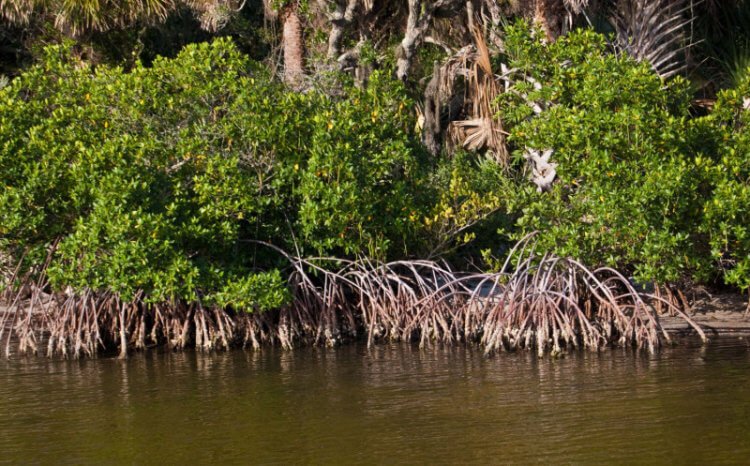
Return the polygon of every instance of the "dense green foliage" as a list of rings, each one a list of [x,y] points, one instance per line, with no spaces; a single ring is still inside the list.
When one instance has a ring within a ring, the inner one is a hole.
[[[689,113],[689,95],[686,83],[678,78],[666,84],[645,65],[636,62],[627,56],[609,53],[603,37],[590,31],[577,31],[548,46],[532,38],[528,28],[515,26],[507,30],[509,64],[534,79],[537,86],[527,83],[519,84],[519,92],[528,95],[524,100],[516,94],[504,94],[502,117],[513,126],[511,141],[516,148],[516,160],[522,165],[525,149],[555,149],[552,159],[557,165],[557,179],[549,193],[538,193],[528,181],[514,192],[514,205],[518,216],[516,237],[538,229],[540,247],[593,264],[605,264],[623,269],[630,268],[642,280],[670,281],[705,271],[705,260],[696,233],[709,180],[694,162],[701,152],[701,134],[693,128]],[[539,115],[535,115],[527,101],[548,103]]]
[[[701,231],[708,235],[713,257],[726,277],[726,281],[743,289],[750,288],[750,72],[738,88],[725,91],[720,94],[715,110],[707,121],[713,131],[716,150],[716,162],[712,164],[702,159],[696,159],[696,163],[706,172],[716,184],[711,196],[705,199],[704,213],[705,217]]]
[[[29,248],[30,263],[41,262],[52,243],[59,241],[48,274],[56,288],[111,290],[127,298],[142,290],[153,300],[180,298],[236,306],[247,310],[277,307],[286,300],[281,256],[256,242],[266,241],[293,253],[346,256],[364,253],[380,258],[408,254],[421,223],[437,188],[426,184],[431,167],[413,133],[414,120],[401,87],[375,73],[366,89],[350,89],[346,99],[336,100],[316,92],[301,94],[287,91],[258,66],[244,58],[229,41],[187,47],[175,60],[159,59],[149,68],[138,66],[129,72],[103,66],[93,69],[72,59],[61,46],[49,48],[44,61],[26,72],[0,93],[0,234],[4,248],[18,257]]]
[[[227,39],[187,47],[174,59],[159,58],[147,66],[137,62],[130,70],[79,61],[67,45],[47,47],[43,58],[0,91],[0,249],[16,261],[25,256],[26,268],[51,260],[46,274],[54,288],[109,290],[129,299],[141,292],[152,301],[180,299],[251,311],[277,308],[288,301],[289,263],[270,245],[300,256],[475,259],[481,249],[501,257],[511,242],[537,231],[537,248],[589,264],[613,266],[640,281],[721,280],[742,289],[750,287],[750,79],[720,94],[714,112],[698,117],[691,109],[691,88],[682,77],[665,82],[648,65],[612,52],[606,38],[588,30],[577,30],[549,44],[522,22],[504,30],[505,51],[496,57],[512,69],[513,91],[500,94],[497,104],[513,157],[509,167],[461,150],[435,157],[422,148],[413,101],[403,85],[377,69],[359,87],[334,74],[337,92],[288,90],[262,64],[252,61]],[[551,150],[557,176],[543,193],[530,181],[530,163],[524,156],[530,149]]]
[[[705,281],[719,278],[744,290],[750,286],[750,171],[750,81],[746,80],[737,88],[721,92],[713,113],[698,117],[691,113],[689,84],[679,77],[665,83],[646,66],[625,55],[612,54],[603,36],[584,30],[572,33],[550,45],[542,44],[524,24],[507,29],[507,55],[505,59],[527,79],[516,86],[516,91],[500,96],[500,117],[510,128],[516,170],[505,176],[516,188],[505,190],[515,226],[504,233],[516,239],[536,230],[539,248],[591,264],[611,266],[634,275],[640,281],[674,282],[683,279]],[[553,149],[552,162],[556,163],[556,179],[549,192],[538,192],[528,180],[529,164],[523,157],[528,149]],[[542,108],[541,113],[533,110],[534,104]]]

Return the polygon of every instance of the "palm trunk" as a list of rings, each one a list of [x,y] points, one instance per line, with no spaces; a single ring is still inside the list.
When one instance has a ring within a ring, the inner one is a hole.
[[[562,0],[536,0],[534,10],[534,21],[542,27],[548,41],[554,41],[562,32],[562,27],[566,10]]]
[[[294,88],[300,87],[304,78],[304,45],[302,24],[298,12],[298,8],[295,1],[286,8],[282,14],[283,27],[282,38],[282,43],[284,59],[284,81],[289,85]]]

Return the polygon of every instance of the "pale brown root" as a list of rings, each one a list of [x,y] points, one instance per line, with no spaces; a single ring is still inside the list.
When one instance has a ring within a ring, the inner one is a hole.
[[[20,287],[10,300],[9,310],[0,317],[0,341],[9,355],[12,336],[20,351],[36,352],[43,338],[47,338],[47,354],[77,357],[94,355],[100,351],[118,351],[121,358],[134,351],[163,343],[176,350],[192,347],[205,351],[224,350],[234,346],[257,348],[272,344],[289,350],[301,344],[336,345],[365,335],[368,346],[380,341],[407,341],[426,346],[434,342],[445,344],[482,344],[486,353],[519,350],[534,350],[540,355],[558,355],[569,349],[583,348],[597,351],[608,345],[630,346],[655,351],[670,338],[659,322],[659,311],[665,310],[687,321],[704,340],[705,335],[683,310],[688,300],[666,287],[650,295],[637,291],[623,275],[609,267],[591,270],[574,260],[536,252],[532,234],[517,244],[498,273],[463,274],[452,270],[448,264],[431,261],[399,261],[383,263],[364,258],[357,260],[294,257],[269,244],[290,262],[289,287],[293,295],[290,303],[278,310],[248,313],[176,300],[152,304],[141,291],[126,303],[113,293],[84,290],[77,294],[44,295],[45,284],[41,279]]]

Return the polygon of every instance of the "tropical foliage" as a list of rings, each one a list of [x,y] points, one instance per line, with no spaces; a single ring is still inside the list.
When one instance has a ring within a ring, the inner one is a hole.
[[[721,93],[715,109],[710,119],[714,133],[716,161],[712,164],[703,158],[696,158],[696,164],[716,182],[711,196],[704,198],[705,219],[702,231],[709,236],[712,256],[719,269],[725,274],[726,281],[746,291],[750,286],[750,215],[750,74],[742,81],[737,89],[727,90]]]
[[[675,281],[682,277],[699,275],[705,271],[705,260],[695,226],[700,223],[703,199],[711,181],[695,162],[702,157],[702,138],[689,115],[689,90],[685,80],[675,79],[666,84],[644,64],[640,64],[628,56],[609,53],[603,37],[590,31],[574,32],[549,45],[544,45],[531,36],[528,28],[514,26],[508,30],[507,43],[509,66],[532,78],[536,86],[527,83],[516,87],[518,93],[504,94],[501,117],[509,125],[513,125],[510,141],[515,148],[515,159],[519,168],[532,164],[523,157],[531,150],[550,150],[557,177],[548,192],[538,192],[532,184],[522,181],[518,189],[512,191],[518,216],[516,237],[538,230],[542,247],[564,256],[576,257],[588,263],[604,264],[633,272],[641,280]],[[548,103],[537,116],[532,107],[536,101]]]
[[[227,336],[230,314],[243,316],[246,343],[266,338],[269,325],[279,329],[276,340],[288,345],[290,311],[300,334],[317,327],[316,339],[337,342],[334,328],[354,334],[362,322],[416,339],[415,324],[401,325],[390,309],[410,305],[424,332],[454,337],[451,304],[464,303],[469,317],[477,310],[466,296],[472,279],[552,290],[544,304],[530,304],[527,315],[581,317],[581,305],[622,306],[619,324],[621,341],[660,341],[647,304],[632,285],[697,283],[750,289],[750,130],[750,83],[742,18],[747,2],[689,4],[679,0],[493,2],[489,0],[329,1],[46,1],[0,2],[3,73],[0,79],[0,263],[4,286],[22,293],[26,284],[87,309],[90,296],[120,320],[109,331],[126,348],[126,333],[151,326],[185,346],[187,322],[194,315],[214,322],[194,335],[206,349]],[[599,328],[523,327],[525,338],[563,331],[569,344],[590,335],[592,348],[613,338],[603,327]],[[521,331],[502,304],[493,312],[501,333]],[[174,327],[144,318],[153,309],[172,312]],[[550,307],[556,293],[574,297],[565,313]],[[627,291],[628,302],[593,295],[602,289]],[[454,270],[483,269],[473,278],[452,280]],[[542,284],[532,277],[542,269],[559,278]],[[493,341],[495,346],[519,347],[507,334]],[[433,304],[443,322],[426,317],[425,302]],[[280,313],[276,323],[257,318],[269,310]],[[480,339],[480,322],[462,338]],[[524,303],[532,295],[503,288]]]
[[[54,287],[113,291],[127,298],[143,291],[154,300],[183,299],[245,304],[248,310],[283,304],[282,280],[277,267],[280,258],[258,244],[259,240],[301,254],[348,255],[367,253],[373,258],[408,253],[436,187],[425,185],[430,166],[413,132],[413,119],[406,110],[410,104],[398,85],[374,74],[367,89],[352,89],[347,99],[337,101],[318,93],[299,94],[287,91],[225,40],[187,48],[174,60],[157,60],[151,68],[138,67],[127,73],[117,68],[79,66],[62,47],[48,48],[43,62],[27,71],[2,92],[0,161],[3,189],[0,201],[3,248],[32,263],[41,261],[53,244],[57,246],[47,273]]]

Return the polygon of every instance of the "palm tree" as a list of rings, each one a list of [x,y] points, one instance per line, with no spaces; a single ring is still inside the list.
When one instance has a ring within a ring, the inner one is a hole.
[[[656,72],[665,78],[686,71],[688,50],[692,45],[689,29],[697,14],[694,3],[689,0],[534,0],[533,18],[543,29],[549,40],[553,40],[564,31],[565,27],[573,24],[576,18],[583,17],[590,22],[597,17],[610,24],[616,33],[614,46],[625,51],[638,60],[650,63]],[[716,7],[715,0],[711,3]]]
[[[301,88],[304,80],[305,72],[305,52],[304,33],[299,0],[262,0],[263,13],[266,20],[272,23],[281,22],[281,49],[283,56],[283,78],[286,83],[293,88]],[[326,0],[321,0],[324,4]]]
[[[61,31],[71,36],[77,36],[86,32],[103,31],[144,19],[153,20],[163,20],[177,6],[178,0],[0,0],[0,16],[13,24],[27,24],[36,17],[43,17],[54,18],[54,24]]]

